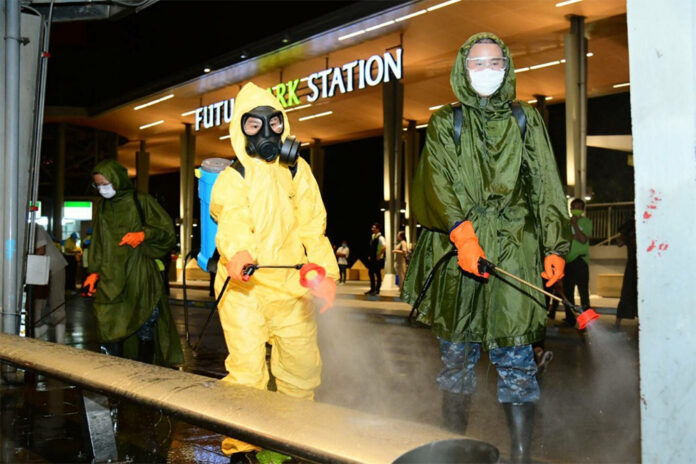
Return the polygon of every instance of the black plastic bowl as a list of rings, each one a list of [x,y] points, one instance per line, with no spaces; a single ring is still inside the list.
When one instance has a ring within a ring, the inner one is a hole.
[[[499,463],[499,452],[497,448],[492,445],[482,441],[467,439],[451,439],[430,443],[409,451],[395,460],[393,464],[472,464],[474,463],[489,464]]]

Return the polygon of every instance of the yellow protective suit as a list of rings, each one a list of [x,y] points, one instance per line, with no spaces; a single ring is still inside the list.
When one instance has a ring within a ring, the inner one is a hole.
[[[271,106],[283,112],[284,124],[283,141],[290,133],[289,123],[281,105],[271,94],[249,82],[241,90],[235,100],[235,106],[229,132],[234,152],[244,168],[244,177],[231,166],[221,173],[213,187],[210,206],[211,214],[218,224],[216,243],[220,256],[215,285],[218,294],[227,276],[226,264],[237,252],[247,250],[259,265],[290,265],[313,262],[323,266],[331,278],[338,279],[338,267],[331,245],[325,235],[326,214],[317,184],[307,163],[299,157],[294,178],[289,168],[276,160],[270,163],[246,153],[246,138],[241,129],[242,115],[259,106]],[[266,362],[266,341],[272,345],[271,370],[275,378],[278,391],[294,397],[313,399],[315,389],[320,383],[321,361],[317,343],[317,330],[312,300],[306,289],[299,284],[299,271],[290,269],[258,269],[248,282],[230,281],[219,305],[220,318],[229,354],[224,362],[228,375],[222,380],[266,390],[269,378]],[[221,446],[226,454],[257,449],[251,445],[227,437]]]

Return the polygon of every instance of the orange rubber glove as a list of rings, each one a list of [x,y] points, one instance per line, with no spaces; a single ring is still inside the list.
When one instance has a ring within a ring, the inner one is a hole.
[[[82,285],[83,290],[87,291],[82,293],[86,293],[89,296],[93,296],[96,292],[96,285],[99,278],[100,277],[98,273],[90,273],[87,277]]]
[[[145,237],[144,231],[139,231],[137,232],[130,232],[125,234],[120,241],[119,246],[128,245],[135,249],[138,246],[144,241]]]
[[[230,259],[226,265],[227,272],[231,279],[239,282],[243,282],[243,271],[246,265],[250,264],[254,264],[254,260],[250,254],[247,250],[243,250],[238,252]]]
[[[480,245],[477,237],[474,231],[471,221],[464,221],[452,230],[450,234],[450,239],[455,245],[458,251],[458,265],[465,271],[480,277],[486,278],[490,277],[488,273],[480,274],[478,270],[478,262],[480,258],[485,258],[485,254]]]
[[[547,279],[546,287],[552,287],[557,282],[564,277],[565,260],[561,257],[555,254],[549,254],[544,259],[544,270],[541,274],[542,278]]]

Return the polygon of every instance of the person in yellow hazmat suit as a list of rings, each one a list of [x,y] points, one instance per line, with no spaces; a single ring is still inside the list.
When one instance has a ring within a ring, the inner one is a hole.
[[[212,190],[210,208],[211,214],[218,224],[216,244],[220,257],[215,285],[216,293],[220,293],[228,276],[230,280],[218,307],[228,351],[225,366],[228,374],[223,381],[264,389],[268,386],[269,375],[266,365],[266,342],[272,346],[270,366],[278,391],[289,396],[311,400],[320,382],[321,360],[317,342],[317,329],[312,295],[332,303],[335,295],[335,281],[338,277],[338,267],[330,242],[325,235],[326,213],[317,184],[309,166],[299,155],[299,142],[289,137],[290,129],[286,115],[280,103],[267,91],[249,82],[239,91],[229,129],[231,143],[237,158],[234,163],[220,174]],[[300,286],[300,272],[295,269],[259,269],[245,282],[243,274],[246,266],[253,263],[260,265],[292,265],[309,262],[325,267],[330,282],[328,295]],[[223,452],[229,455],[257,450],[255,446],[227,437],[222,444]]]

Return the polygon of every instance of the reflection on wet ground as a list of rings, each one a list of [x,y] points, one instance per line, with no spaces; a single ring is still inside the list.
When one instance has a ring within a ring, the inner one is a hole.
[[[618,333],[608,330],[614,318],[604,314],[594,329],[583,336],[573,329],[557,328],[550,320],[545,347],[554,352],[554,360],[542,379],[542,399],[539,403],[534,437],[533,456],[546,462],[640,462],[637,356],[637,324],[629,320]],[[338,307],[319,317],[319,336],[323,362],[323,382],[317,391],[317,401],[324,402],[396,418],[439,425],[441,398],[434,381],[440,366],[437,344],[429,330],[405,325],[405,317],[358,311],[354,302],[352,308]],[[28,372],[22,385],[0,385],[1,426],[0,431],[0,463],[90,462],[92,455],[87,438],[80,389]],[[130,462],[225,463],[230,461],[219,450],[221,435],[123,400],[111,399],[110,404],[115,411],[117,444],[120,460]],[[505,457],[509,444],[504,415],[495,395],[497,375],[484,354],[477,367],[478,388],[473,401],[468,432],[470,436],[494,444]],[[225,345],[218,319],[215,313],[195,353],[185,341],[186,328],[183,307],[175,304],[172,309],[185,349],[185,370],[218,378],[224,376]],[[98,351],[95,327],[88,300],[75,296],[68,303],[67,343],[78,348]],[[190,344],[195,346],[210,312],[210,304],[202,303],[189,309]]]

